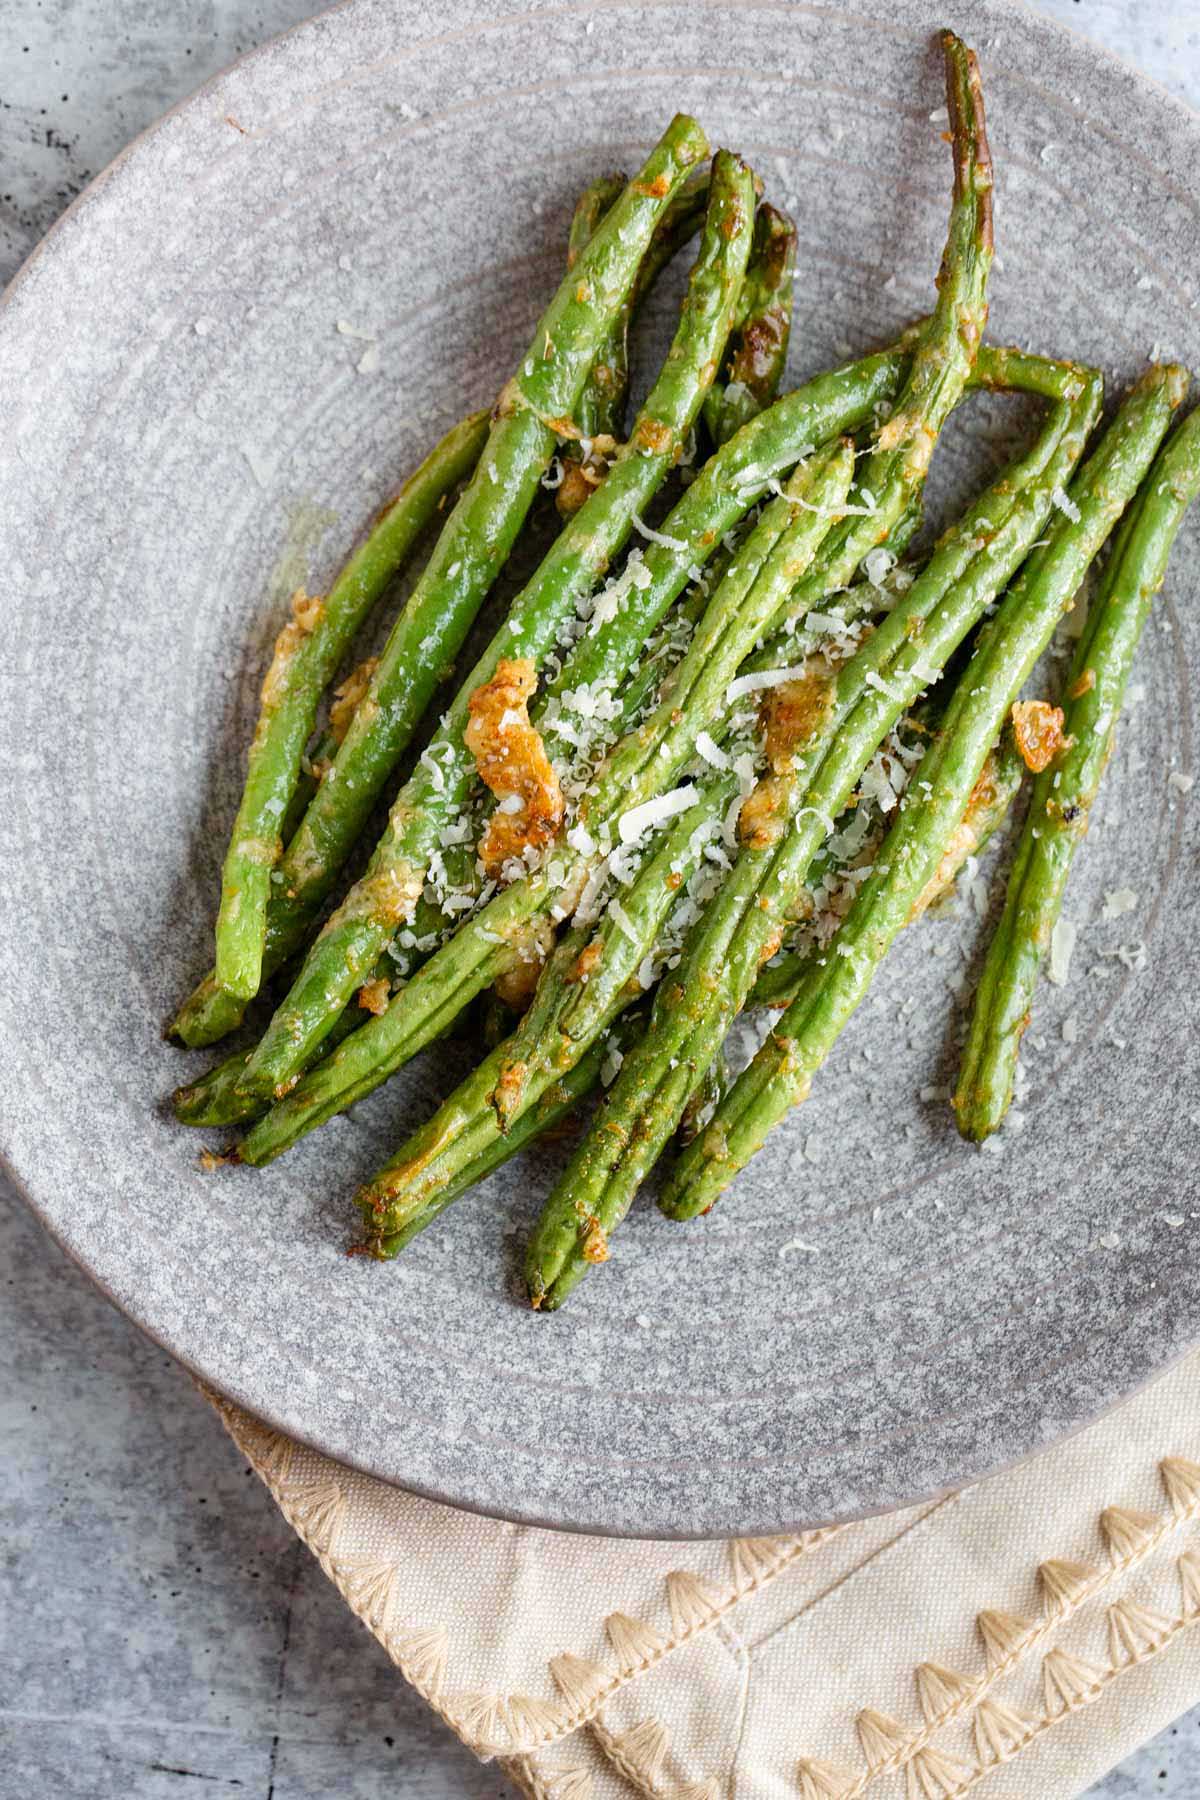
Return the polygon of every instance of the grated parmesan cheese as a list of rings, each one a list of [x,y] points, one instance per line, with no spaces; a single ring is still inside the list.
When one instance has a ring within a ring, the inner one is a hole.
[[[421,754],[420,760],[429,772],[435,792],[442,793],[445,789],[445,773],[435,759],[430,749],[426,749]]]
[[[635,511],[631,516],[631,522],[638,533],[648,541],[668,549],[681,553],[688,552],[689,546],[685,541],[659,532],[645,524],[645,523]]]
[[[824,518],[837,521],[846,516],[873,516],[879,508],[871,492],[865,488],[860,490],[864,504],[856,504],[846,501],[833,508],[827,508],[794,495],[788,496],[792,504],[799,505],[802,509]],[[846,345],[846,354],[850,353],[850,347]]]
[[[623,1053],[615,1042],[609,1041],[601,1067],[600,1076],[602,1085],[607,1088],[612,1084],[620,1070],[624,1059]],[[647,1318],[645,1322],[648,1326],[650,1322]]]
[[[803,677],[807,673],[803,664],[774,670],[763,671],[738,677],[727,686],[725,696],[726,704],[730,705],[747,694],[768,690]]]
[[[845,631],[847,622],[844,616],[836,612],[824,613],[813,608],[805,615],[804,624],[806,629],[833,635]]]
[[[1137,893],[1127,886],[1114,890],[1106,890],[1104,903],[1101,916],[1106,921],[1114,920],[1134,910],[1137,903]]]
[[[716,769],[727,769],[731,767],[731,757],[714,740],[709,732],[702,730],[697,735],[695,742],[695,749],[705,762]]]
[[[1052,504],[1073,523],[1079,523],[1081,516],[1080,509],[1069,497],[1061,485],[1055,487],[1052,493]]]
[[[610,866],[609,857],[604,857],[589,874],[579,898],[575,911],[575,919],[581,923],[587,923],[596,917],[598,909],[596,904],[608,877]]]
[[[1075,923],[1060,915],[1052,930],[1049,968],[1048,972],[1051,982],[1059,986],[1065,985],[1068,979],[1069,969],[1077,933]]]
[[[617,899],[613,897],[608,906],[608,911],[620,931],[632,941],[636,942],[638,935],[628,915]]]
[[[623,844],[634,844],[648,830],[686,810],[699,798],[698,791],[693,783],[688,783],[670,792],[656,797],[623,813],[618,820],[618,833]]]
[[[867,579],[874,587],[881,587],[894,564],[895,558],[892,553],[882,546],[877,546],[866,555],[862,565]]]

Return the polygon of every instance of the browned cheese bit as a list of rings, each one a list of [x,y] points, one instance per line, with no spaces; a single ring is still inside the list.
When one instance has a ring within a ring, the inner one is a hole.
[[[1014,738],[1019,752],[1028,769],[1035,774],[1043,771],[1064,746],[1064,714],[1062,709],[1042,700],[1017,701],[1013,706],[1011,715]]]
[[[470,694],[465,742],[475,760],[480,777],[499,801],[477,849],[488,878],[502,878],[506,865],[515,860],[523,860],[525,849],[543,850],[553,839],[564,816],[564,801],[560,782],[528,713],[528,701],[536,687],[536,671],[530,659],[501,659],[493,676]]]

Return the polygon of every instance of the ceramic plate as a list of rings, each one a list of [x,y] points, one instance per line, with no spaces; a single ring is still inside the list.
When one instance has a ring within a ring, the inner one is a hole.
[[[15,283],[0,321],[0,453],[8,598],[0,680],[3,1140],[16,1175],[53,1233],[137,1322],[205,1380],[284,1430],[405,1487],[493,1514],[594,1531],[662,1536],[779,1530],[886,1508],[993,1470],[1070,1431],[1156,1373],[1200,1335],[1200,1053],[1191,1010],[1200,941],[1190,681],[1200,653],[1200,528],[1188,525],[1139,659],[1128,719],[1066,907],[1079,935],[1068,985],[1039,992],[1020,1119],[992,1155],[958,1142],[943,1099],[990,890],[977,881],[955,914],[906,933],[806,1104],[708,1221],[679,1228],[642,1201],[602,1270],[558,1317],[535,1318],[518,1302],[519,1249],[561,1152],[549,1148],[502,1172],[387,1269],[346,1258],[350,1195],[461,1067],[462,1049],[427,1058],[267,1172],[200,1173],[197,1137],[173,1124],[163,1097],[204,1060],[163,1044],[159,1026],[207,961],[218,874],[266,653],[297,581],[318,592],[361,523],[452,419],[493,396],[557,279],[572,198],[600,169],[634,165],[677,107],[747,155],[800,223],[793,378],[879,342],[928,305],[950,186],[933,11],[914,0],[879,9],[743,0],[520,6],[356,0],[255,53],[165,118],[79,199]],[[1118,384],[1155,352],[1200,365],[1198,127],[1193,115],[1076,37],[996,2],[944,9],[981,53],[999,183],[991,335],[1101,363]],[[956,418],[938,462],[938,492],[966,494],[1029,424],[1019,408],[976,400]],[[1106,894],[1137,896],[1118,917]]]

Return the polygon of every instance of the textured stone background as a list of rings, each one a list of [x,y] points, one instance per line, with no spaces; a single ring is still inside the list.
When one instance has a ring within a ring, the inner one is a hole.
[[[396,1678],[383,1653],[343,1606],[177,1368],[109,1307],[48,1240],[0,1178],[0,1502],[4,1548],[0,1579],[0,1800],[170,1800],[190,1777],[255,1800],[394,1800],[498,1800],[510,1792],[502,1778],[475,1763]],[[123,145],[168,106],[241,52],[306,16],[306,0],[7,0],[0,7],[0,281],[6,281],[65,206]],[[1119,53],[1195,105],[1200,103],[1200,17],[1192,0],[1041,0],[1041,7]],[[1200,1795],[1200,1708],[1111,1774],[1090,1800]]]

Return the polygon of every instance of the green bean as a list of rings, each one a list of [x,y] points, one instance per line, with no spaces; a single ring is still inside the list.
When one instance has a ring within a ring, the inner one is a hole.
[[[628,657],[685,586],[691,570],[707,560],[723,536],[806,449],[866,420],[895,390],[906,362],[901,356],[885,353],[820,377],[775,404],[727,442],[686,491],[645,553],[646,586],[628,589],[608,639],[602,632],[583,637],[569,660],[574,683],[610,681],[618,651]],[[574,852],[556,853],[537,872],[505,889],[468,920],[393,1001],[387,1012],[358,1030],[276,1106],[246,1140],[241,1149],[247,1161],[269,1160],[313,1127],[373,1089],[441,1031],[443,1024],[517,958],[531,918],[551,911],[562,898],[548,871],[556,860],[586,875]]]
[[[622,305],[668,199],[707,147],[697,122],[679,114],[636,178],[611,208],[542,316],[526,357],[500,396],[476,466],[379,658],[369,692],[279,867],[283,879],[275,896],[284,921],[312,921],[448,664],[453,662],[477,609],[511,548],[564,425],[570,422],[598,350]],[[267,907],[276,855],[260,854],[239,823],[234,838],[238,880],[225,882],[218,934],[218,985],[239,999],[251,997],[259,986],[267,929]],[[246,804],[258,815],[279,797],[267,776],[275,764],[264,736],[261,756],[252,759],[252,785]],[[314,698],[305,727],[290,752],[294,766],[311,727]],[[275,831],[287,794],[270,821]]]
[[[1010,1105],[1021,1038],[1028,1023],[1043,956],[1052,941],[1075,852],[1087,830],[1091,809],[1113,746],[1117,720],[1137,646],[1154,598],[1163,583],[1170,551],[1186,511],[1200,490],[1200,411],[1192,411],[1159,451],[1125,520],[1098,587],[1068,680],[1061,750],[1035,780],[1031,802],[1008,883],[1005,908],[984,963],[954,1099],[954,1109],[962,1135],[979,1141],[997,1129]]]
[[[471,694],[493,676],[503,659],[526,658],[536,664],[552,646],[564,622],[627,537],[641,511],[671,467],[698,408],[725,340],[751,241],[753,190],[751,174],[737,159],[722,151],[715,159],[704,238],[674,344],[642,412],[628,451],[588,502],[568,524],[529,585],[513,604],[509,620],[468,676],[416,770],[392,806],[388,824],[365,873],[327,923],[245,1070],[240,1086],[248,1099],[257,1100],[282,1092],[302,1070],[356,988],[408,916],[423,887],[429,860],[459,810],[473,778],[474,762],[465,740]]]
[[[978,645],[948,707],[940,739],[922,769],[928,792],[919,804],[910,792],[874,866],[835,939],[833,953],[813,969],[762,1049],[725,1097],[705,1134],[681,1156],[660,1202],[672,1218],[690,1218],[708,1210],[789,1109],[807,1093],[813,1076],[868,987],[873,973],[924,890],[1012,704],[1064,612],[1070,607],[1087,568],[1142,481],[1186,389],[1186,373],[1174,365],[1151,370],[1133,390],[1108,431],[1069,489],[1070,514],[1056,519],[1047,544],[1032,555]]]

